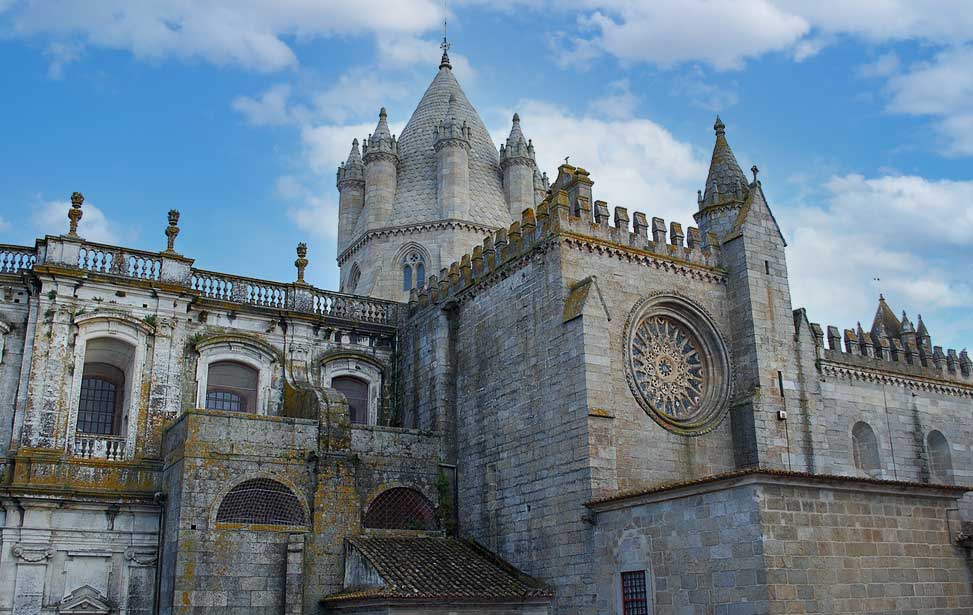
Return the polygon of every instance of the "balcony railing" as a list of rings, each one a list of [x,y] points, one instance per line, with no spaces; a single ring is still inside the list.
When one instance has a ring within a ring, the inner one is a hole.
[[[71,253],[64,247],[69,243],[60,238],[49,237],[38,243],[38,248],[0,244],[0,273],[14,273],[33,268],[39,259],[41,263],[75,267],[82,271],[104,275],[187,287],[205,298],[257,307],[308,313],[322,317],[385,325],[395,325],[402,303],[328,291],[302,283],[283,283],[192,268],[192,261],[172,252],[150,252],[91,242],[83,240],[70,242],[74,247]]]
[[[121,248],[113,246],[85,242],[80,250],[78,267],[83,270],[116,275],[137,279],[154,280],[160,280],[162,265],[162,259],[158,254]]]
[[[115,436],[92,434],[76,434],[74,449],[74,456],[87,459],[103,459],[115,461],[123,459],[125,455],[126,438],[121,436]]]
[[[19,271],[32,268],[36,259],[36,249],[28,247],[4,244],[0,244],[0,273],[18,273]]]

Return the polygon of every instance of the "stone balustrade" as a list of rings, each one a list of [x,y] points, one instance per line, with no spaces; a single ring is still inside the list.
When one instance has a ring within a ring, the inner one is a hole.
[[[103,459],[117,461],[125,457],[126,438],[122,436],[117,436],[90,434],[76,434],[73,453],[75,457],[87,459]]]
[[[57,266],[110,277],[182,286],[203,298],[255,307],[307,313],[321,317],[392,326],[396,324],[402,303],[329,291],[311,286],[302,282],[284,283],[192,268],[193,260],[172,252],[151,252],[91,242],[67,236],[49,236],[38,240],[36,247],[0,244],[0,273],[13,273],[45,266]]]

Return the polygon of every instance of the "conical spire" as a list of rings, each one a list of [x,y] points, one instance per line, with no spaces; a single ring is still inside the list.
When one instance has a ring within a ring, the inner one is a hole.
[[[357,138],[353,140],[351,149],[347,160],[338,167],[337,179],[340,189],[340,183],[345,180],[363,180],[363,166],[362,157],[359,148],[359,142]]]
[[[915,333],[914,327],[908,318],[905,310],[903,310],[902,313],[900,332],[903,333]]]
[[[525,158],[534,159],[534,149],[531,141],[526,139],[521,128],[519,114],[514,113],[510,132],[505,144],[501,144],[500,149],[500,154],[501,164],[509,160],[516,158]]]
[[[891,309],[887,304],[883,295],[880,294],[879,302],[873,322],[872,329],[873,333],[878,331],[880,335],[896,337],[901,333],[901,324]]]
[[[732,201],[744,201],[749,191],[749,184],[728,143],[725,136],[725,126],[718,115],[714,124],[716,138],[702,201],[700,208]]]
[[[397,146],[395,137],[391,133],[388,125],[386,108],[382,107],[379,113],[379,120],[375,130],[366,140],[364,154],[366,158],[369,154],[381,152],[395,154],[397,153]]]
[[[922,318],[920,313],[917,320],[918,324],[916,333],[918,338],[929,338],[931,337]]]

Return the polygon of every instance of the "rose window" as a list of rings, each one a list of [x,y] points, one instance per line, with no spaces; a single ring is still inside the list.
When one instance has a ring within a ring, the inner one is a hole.
[[[651,418],[668,430],[685,435],[699,435],[714,429],[726,414],[730,389],[730,377],[728,355],[725,343],[708,314],[695,304],[679,296],[660,294],[647,297],[636,304],[626,324],[626,376],[635,399]]]
[[[632,366],[637,385],[658,411],[676,419],[686,419],[692,417],[699,408],[703,395],[704,379],[702,359],[697,343],[686,329],[676,322],[664,317],[657,316],[642,320],[635,333],[632,345]]]

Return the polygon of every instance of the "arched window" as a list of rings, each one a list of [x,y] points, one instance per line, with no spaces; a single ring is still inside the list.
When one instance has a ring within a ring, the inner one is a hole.
[[[430,501],[415,489],[398,487],[386,490],[376,497],[368,508],[364,520],[364,527],[376,529],[436,530],[437,526],[434,508]]]
[[[953,481],[953,472],[949,444],[944,435],[936,430],[932,430],[927,437],[927,447],[929,463],[930,478],[932,482],[944,484],[951,484]]]
[[[361,272],[356,262],[351,269],[346,286],[345,292],[352,294],[356,292],[361,275]]]
[[[853,456],[856,468],[871,476],[877,475],[880,471],[880,463],[877,439],[873,430],[866,422],[859,422],[854,425],[852,432]]]
[[[128,375],[132,370],[132,362],[136,349],[129,344],[117,338],[101,337],[89,340],[86,344],[78,407],[77,433],[92,435],[121,435],[125,434],[127,401],[130,397],[129,387],[125,386]]]
[[[85,363],[79,401],[77,431],[84,434],[113,435],[119,434],[121,430],[122,410],[125,388],[125,373],[113,365],[102,363]]]
[[[233,361],[217,361],[209,365],[207,382],[206,403],[206,409],[238,412],[255,413],[257,406],[258,371],[249,366]]]
[[[352,424],[368,424],[368,392],[369,386],[367,382],[361,379],[351,376],[336,376],[331,381],[331,387],[343,394],[348,400],[350,416]]]
[[[296,495],[285,485],[272,479],[260,478],[245,481],[230,490],[220,504],[216,518],[217,523],[228,523],[301,526],[305,524],[304,510]]]
[[[424,258],[421,253],[416,250],[412,250],[406,254],[403,260],[403,290],[408,291],[414,288],[420,288],[424,285],[425,279],[425,267]]]

